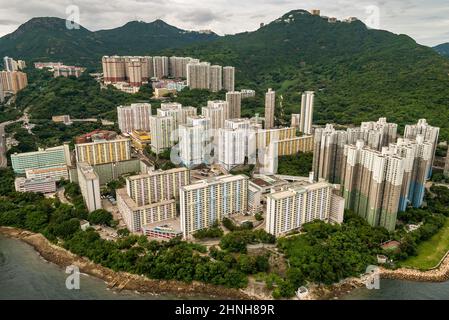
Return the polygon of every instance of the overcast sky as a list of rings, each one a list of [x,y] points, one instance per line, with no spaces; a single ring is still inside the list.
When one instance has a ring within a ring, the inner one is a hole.
[[[148,22],[157,19],[161,19],[180,28],[192,30],[211,29],[219,34],[230,34],[257,29],[261,22],[267,23],[294,9],[321,9],[322,15],[344,18],[354,15],[372,27],[383,29],[396,33],[403,33],[412,37],[419,43],[431,46],[445,42],[449,42],[449,0],[294,0],[28,0],[24,1],[12,0],[0,0],[0,36],[13,32],[18,26],[33,17],[48,16],[67,18],[66,10],[68,6],[75,5],[79,7],[80,13],[80,24],[90,30],[107,29],[120,26],[131,20],[140,20]]]

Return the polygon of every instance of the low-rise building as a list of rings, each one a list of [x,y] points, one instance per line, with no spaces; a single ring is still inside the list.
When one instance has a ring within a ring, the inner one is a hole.
[[[146,146],[147,146],[151,144],[151,136],[149,132],[140,130],[134,130],[130,135],[133,147],[137,150],[144,150]]]
[[[45,193],[52,193],[56,191],[56,183],[54,179],[50,178],[44,178],[30,179],[22,177],[17,177],[15,180],[15,190],[18,192],[24,192]]]

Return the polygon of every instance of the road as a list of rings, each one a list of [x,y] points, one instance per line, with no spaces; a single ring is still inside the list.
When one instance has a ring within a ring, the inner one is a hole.
[[[23,116],[17,120],[0,123],[0,168],[4,168],[7,167],[7,159],[6,155],[7,149],[6,142],[5,127],[13,123],[17,122],[24,121],[28,124],[28,115],[26,111],[25,111]]]
[[[6,142],[5,127],[10,124],[14,122],[13,121],[10,121],[6,122],[0,123],[0,167],[3,168],[7,166],[7,162],[6,151],[7,151]]]

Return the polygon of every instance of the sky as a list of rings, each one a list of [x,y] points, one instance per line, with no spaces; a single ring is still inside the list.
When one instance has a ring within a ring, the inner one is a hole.
[[[159,19],[183,29],[192,30],[210,29],[221,35],[256,30],[261,23],[269,23],[291,10],[300,9],[320,9],[322,15],[335,17],[342,19],[352,16],[357,17],[372,28],[387,30],[399,34],[407,34],[421,44],[432,46],[449,41],[449,0],[295,0],[105,0],[29,0],[25,1],[13,0],[0,0],[0,37],[12,32],[32,17],[52,16],[62,18],[77,17],[79,11],[79,23],[91,31],[118,27],[132,20],[137,20],[149,22]]]

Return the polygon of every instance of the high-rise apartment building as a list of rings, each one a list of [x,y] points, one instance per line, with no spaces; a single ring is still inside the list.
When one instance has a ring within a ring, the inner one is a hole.
[[[346,145],[344,152],[345,166],[344,164],[342,179],[343,193],[345,200],[345,207],[352,210],[365,219],[372,226],[381,226],[392,232],[395,228],[400,201],[402,185],[404,177],[405,165],[405,159],[399,156],[384,153],[365,147],[363,140],[359,140],[355,145]]]
[[[167,77],[169,74],[169,62],[168,57],[164,56],[154,56],[153,59],[153,67],[154,77],[161,79]]]
[[[26,170],[31,169],[39,169],[58,168],[72,165],[71,164],[69,145],[65,144],[57,147],[42,149],[42,148],[37,151],[24,153],[15,153],[11,155],[11,161],[13,169],[16,174],[25,174]]]
[[[425,193],[425,186],[427,179],[427,174],[430,170],[433,153],[433,145],[431,142],[425,141],[424,136],[418,134],[414,140],[399,138],[397,143],[393,143],[388,147],[384,147],[383,152],[402,157],[405,161],[404,168],[404,177],[402,185],[399,211],[405,211],[409,205],[418,208],[422,206]]]
[[[103,56],[102,61],[104,84],[114,84],[123,82],[127,82],[132,87],[139,87],[148,82],[150,78],[154,77],[154,67],[153,58],[148,56]]]
[[[227,119],[233,119],[240,118],[241,116],[241,104],[242,96],[241,92],[235,91],[230,91],[226,93],[226,102],[228,103],[229,113],[229,118]]]
[[[100,193],[100,188],[99,177],[95,172],[92,166],[85,162],[78,162],[77,165],[78,177],[78,181],[83,198],[87,208],[89,212],[91,212],[102,208]]]
[[[195,62],[197,63],[190,62],[187,66],[187,84],[190,89],[210,89],[210,63],[206,62]]]
[[[179,188],[186,185],[190,184],[190,171],[185,168],[176,168],[174,169],[153,171],[149,173],[128,177],[126,180],[126,190],[128,195],[135,201],[138,206],[159,202],[164,200],[179,199]]]
[[[266,231],[276,236],[283,235],[294,230],[300,229],[302,225],[317,220],[340,223],[343,221],[344,207],[344,199],[334,194],[334,185],[327,182],[322,181],[317,183],[305,182],[295,183],[282,187],[278,190],[267,195],[267,204]]]
[[[210,143],[209,130],[209,119],[205,118],[201,119],[189,117],[190,124],[182,125],[179,126],[179,154],[181,163],[189,168],[204,163],[209,163],[211,159],[210,158],[211,148],[209,144]]]
[[[347,128],[348,136],[348,144],[355,144],[359,140],[363,140],[366,146],[376,150],[381,151],[383,147],[387,146],[391,143],[396,142],[397,136],[397,124],[393,123],[388,123],[386,118],[381,118],[376,122],[372,121],[368,122],[362,122],[361,126],[356,128]]]
[[[187,76],[187,65],[191,60],[192,62],[192,58],[188,57],[177,57],[173,56],[169,58],[169,75],[174,78],[186,78]]]
[[[218,131],[218,162],[224,167],[229,170],[238,165],[244,164],[246,155],[246,148],[247,130],[242,128],[232,129],[228,129],[220,128]]]
[[[143,83],[143,77],[142,70],[143,70],[141,62],[139,58],[132,58],[127,61],[126,62],[125,67],[129,85],[133,87],[141,87]],[[148,75],[146,78],[148,79]]]
[[[0,71],[0,81],[2,84],[3,90],[4,92],[8,92],[13,94],[17,94],[20,90],[24,89],[28,84],[27,74],[19,71]]]
[[[151,116],[151,104],[147,103],[135,103],[128,106],[121,106],[117,107],[118,120],[118,124],[120,129],[123,133],[130,133],[134,130],[141,130],[150,131],[149,117]]]
[[[214,65],[210,66],[210,90],[213,92],[217,92],[222,90],[223,88],[223,84],[222,67],[218,65]]]
[[[313,113],[314,105],[314,92],[312,91],[307,91],[302,94],[301,108],[299,128],[299,131],[307,135],[312,134]]]
[[[225,217],[238,213],[242,214],[247,212],[248,177],[241,175],[226,175],[199,181],[190,185],[184,186],[180,188],[180,217],[181,229],[185,238],[189,238],[195,231],[212,226],[216,221],[220,221]]]
[[[417,124],[413,125],[406,125],[405,127],[404,138],[413,139],[419,134],[423,136],[425,141],[427,141],[433,144],[433,149],[431,163],[430,168],[427,174],[428,180],[432,174],[432,168],[435,158],[436,149],[438,145],[439,134],[440,128],[431,126],[427,123],[426,119],[420,119]]]
[[[291,127],[298,128],[299,130],[300,124],[301,115],[299,114],[291,114]]]
[[[177,168],[165,171],[153,171],[148,173],[127,178],[126,183],[126,188],[117,190],[117,205],[129,229],[134,232],[141,231],[145,225],[166,220],[176,218],[176,203],[179,198],[179,193],[180,187],[190,184],[190,173],[188,169],[184,168]]]
[[[266,94],[265,99],[265,129],[270,129],[274,127],[275,123],[275,91],[274,91],[270,88]]]
[[[160,116],[165,116],[165,117],[169,116],[173,118],[174,122],[174,128],[177,129],[179,125],[187,123],[187,117],[192,116],[196,116],[197,112],[197,109],[193,107],[182,107],[182,105],[174,102],[175,103],[162,103],[160,109],[157,109],[157,115]]]
[[[117,206],[128,228],[132,232],[143,232],[143,231],[147,225],[176,218],[176,202],[174,199],[170,200],[164,200],[160,202],[152,203],[140,206],[136,204],[130,196],[126,193],[126,189],[116,189],[117,201]]]
[[[109,163],[114,163],[131,159],[131,140],[127,139],[119,138],[120,139],[108,140],[96,140],[92,142],[88,143],[78,144],[75,145],[75,150],[77,162],[85,162],[91,165],[95,165]]]
[[[219,108],[221,107],[223,110],[224,121],[231,118],[231,113],[230,106],[227,101],[221,100],[215,100],[211,101],[208,101],[208,107]]]
[[[4,63],[4,70],[9,72],[13,72],[18,70],[17,62],[14,59],[7,56],[6,55],[3,59]]]
[[[210,129],[214,130],[225,127],[224,126],[225,116],[225,109],[228,109],[226,104],[209,102],[207,107],[203,107],[202,110],[202,115],[210,120]]]
[[[172,147],[177,137],[171,137],[175,129],[175,120],[170,116],[150,116],[151,140],[151,148],[153,153],[159,154],[164,151]]]
[[[102,56],[102,63],[104,79],[105,84],[107,84],[126,81],[125,61],[125,57],[113,56]]]
[[[225,66],[223,69],[223,86],[224,90],[229,91],[235,91],[235,68],[231,66]]]
[[[327,124],[325,128],[321,128],[315,129],[314,135],[313,168],[314,180],[324,179],[332,183],[340,183],[342,166],[343,166],[344,147],[347,143],[348,139],[346,131],[334,129],[333,125]]]

